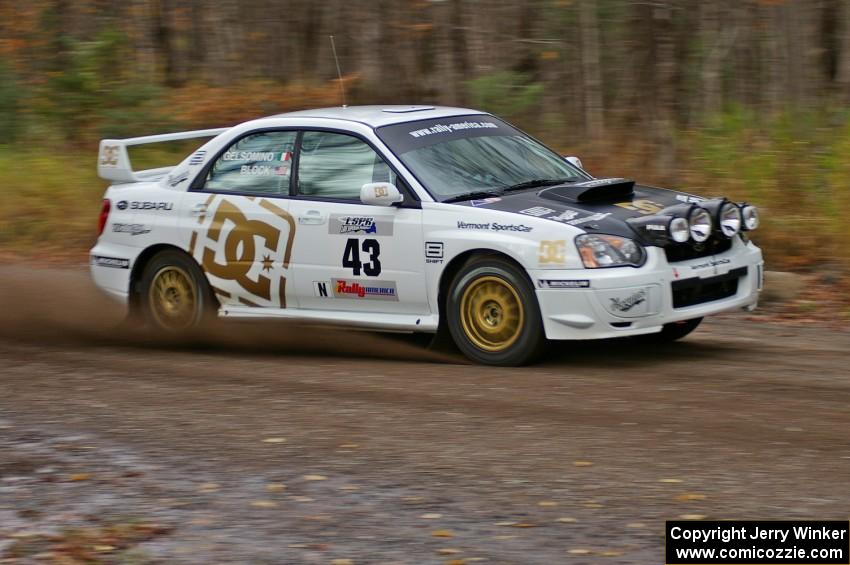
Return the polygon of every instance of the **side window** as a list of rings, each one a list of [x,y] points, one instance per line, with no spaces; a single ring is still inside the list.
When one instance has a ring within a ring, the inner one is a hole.
[[[221,154],[209,170],[204,188],[209,190],[270,195],[288,195],[296,131],[274,131],[249,135],[240,139]]]
[[[368,144],[355,137],[343,134],[328,132],[308,132],[303,133],[299,155],[298,172],[298,194],[318,197],[351,200],[359,200],[362,185],[374,182],[396,182],[396,178],[389,167]]]

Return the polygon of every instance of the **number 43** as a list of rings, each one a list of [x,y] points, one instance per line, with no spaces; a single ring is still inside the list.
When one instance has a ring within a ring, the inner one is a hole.
[[[360,275],[362,270],[363,274],[370,277],[379,276],[381,272],[381,264],[379,259],[380,251],[380,245],[378,241],[374,239],[366,239],[362,241],[362,246],[357,244],[360,243],[358,239],[348,239],[346,243],[341,265],[345,268],[351,268],[354,275]],[[361,262],[360,255],[361,246],[363,252],[367,254],[369,261],[365,263]]]

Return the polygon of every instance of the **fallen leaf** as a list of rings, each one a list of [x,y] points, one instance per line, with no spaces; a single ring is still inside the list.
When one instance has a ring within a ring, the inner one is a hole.
[[[442,517],[442,514],[438,513],[425,513],[420,516],[420,518],[425,519],[438,519]]]
[[[448,560],[445,565],[466,565],[467,561],[468,560],[462,559],[454,559],[452,560]]]
[[[591,550],[584,548],[577,548],[569,550],[568,549],[568,553],[576,555],[587,555],[591,553]]]
[[[645,523],[636,522],[632,522],[627,524],[627,527],[632,528],[642,528],[647,527]]]
[[[407,503],[414,503],[424,501],[424,497],[418,496],[410,496],[406,497],[403,497],[402,500]]]
[[[501,522],[498,522],[493,525],[505,527],[513,526],[517,523],[513,521],[505,521]]]
[[[684,493],[676,497],[676,500],[683,502],[695,501],[699,500],[703,500],[707,497],[705,495],[696,493]]]
[[[279,444],[287,442],[286,438],[280,437],[269,437],[269,438],[262,439],[263,443],[275,444]]]
[[[342,444],[338,446],[339,448],[344,449],[356,449],[360,447],[359,444],[353,443],[349,443],[347,444]]]
[[[680,519],[687,520],[701,520],[707,517],[705,515],[697,514],[684,514],[679,516]]]
[[[682,483],[683,482],[681,479],[673,478],[664,478],[659,480],[659,482],[663,483],[674,484]]]
[[[536,527],[536,525],[531,523],[527,523],[522,522],[513,524],[513,527],[520,528],[531,528]]]
[[[207,493],[216,492],[220,489],[220,485],[215,483],[205,483],[200,486],[198,490],[203,493]]]
[[[573,466],[580,467],[588,467],[593,465],[593,463],[589,461],[575,461]]]
[[[266,485],[266,491],[272,493],[277,493],[282,492],[286,489],[286,485],[282,483],[270,483]]]
[[[339,487],[339,490],[350,491],[356,491],[360,490],[360,487],[355,485],[344,485]]]
[[[566,523],[576,523],[577,519],[570,517],[561,517],[556,520],[557,522]]]
[[[77,473],[71,475],[70,478],[71,481],[79,482],[80,481],[86,481],[90,479],[92,474],[88,473]]]
[[[354,562],[350,559],[335,559],[331,561],[331,565],[354,565]]]
[[[278,506],[277,502],[269,500],[259,500],[251,502],[251,506],[257,508],[274,508]]]
[[[442,548],[437,551],[438,554],[443,555],[452,555],[460,553],[460,550],[452,548]]]
[[[92,547],[95,551],[103,553],[114,551],[116,549],[114,546],[106,545],[96,545]]]
[[[553,507],[558,505],[558,503],[554,501],[540,501],[539,503],[538,501],[538,506],[545,507]]]
[[[311,474],[309,475],[304,475],[304,480],[309,481],[322,481],[327,480],[327,477],[322,475],[315,474]]]
[[[436,530],[431,533],[432,537],[445,538],[450,538],[454,537],[454,533],[448,530]]]
[[[601,556],[610,557],[620,556],[624,555],[622,551],[614,550],[605,550],[600,553]]]

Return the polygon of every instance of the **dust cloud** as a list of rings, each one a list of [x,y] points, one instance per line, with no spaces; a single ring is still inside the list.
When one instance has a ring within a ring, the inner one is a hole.
[[[409,360],[431,362],[461,362],[460,358],[429,350],[412,336],[360,331],[352,329],[330,328],[289,322],[267,321],[247,322],[221,321],[188,336],[178,338],[154,333],[127,320],[124,306],[109,298],[93,285],[85,268],[64,269],[17,266],[0,267],[0,338],[48,345],[149,347],[159,349],[181,349],[277,355],[344,356]]]

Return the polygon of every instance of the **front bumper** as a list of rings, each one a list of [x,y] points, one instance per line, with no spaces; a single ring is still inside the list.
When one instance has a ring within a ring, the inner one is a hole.
[[[649,246],[647,262],[640,268],[581,269],[577,270],[534,270],[529,273],[535,285],[547,338],[555,340],[599,339],[659,332],[664,324],[706,316],[732,310],[756,308],[763,278],[763,260],[761,250],[750,242],[746,243],[737,237],[729,251],[713,256],[668,264],[663,249]]]

